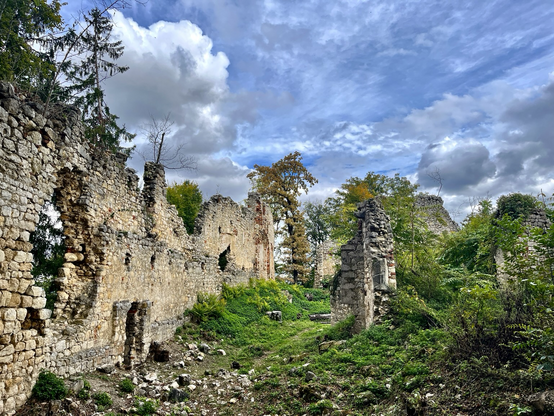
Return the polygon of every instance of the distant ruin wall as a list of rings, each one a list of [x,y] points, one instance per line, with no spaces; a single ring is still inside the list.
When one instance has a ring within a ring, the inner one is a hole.
[[[551,225],[551,223],[544,209],[538,208],[530,212],[523,224],[527,231],[526,230],[528,237],[532,230],[536,228],[546,231]],[[502,284],[507,283],[511,277],[505,270],[505,260],[503,250],[496,246],[494,249],[494,259],[496,267],[496,274],[498,281]],[[536,251],[534,243],[531,239],[528,243],[527,251],[531,253]],[[499,215],[497,211],[496,215]]]
[[[331,240],[326,240],[316,248],[315,265],[314,288],[322,288],[322,281],[332,279],[336,272],[336,267],[340,264],[340,260],[336,254],[340,246],[335,242]]]
[[[457,223],[452,220],[448,212],[444,207],[444,203],[441,197],[427,194],[418,194],[416,198],[415,205],[419,216],[424,222],[429,230],[435,234],[441,234],[444,232],[454,232],[459,230]]]
[[[331,288],[331,322],[336,323],[351,315],[355,316],[354,331],[358,332],[367,328],[373,323],[378,321],[386,312],[389,293],[396,288],[396,281],[394,257],[393,237],[389,218],[386,214],[379,200],[375,198],[359,204],[355,214],[358,219],[358,231],[355,237],[341,247],[341,270]]]
[[[198,235],[189,236],[176,210],[165,199],[165,179],[163,167],[152,163],[145,164],[143,191],[138,188],[139,180],[134,171],[125,167],[125,155],[98,154],[87,142],[77,113],[69,107],[54,108],[49,119],[42,116],[42,107],[15,92],[11,85],[0,82],[0,414],[10,415],[27,399],[40,370],[46,368],[62,376],[93,370],[98,366],[120,364],[132,366],[145,359],[151,341],[169,339],[182,321],[183,311],[194,304],[198,292],[219,293],[223,282],[233,284],[246,281],[251,277],[273,278],[273,230],[270,210],[256,195],[249,195],[248,207],[241,207],[227,198],[216,196],[206,203],[197,223]],[[54,196],[63,223],[67,250],[65,261],[55,282],[58,292],[54,310],[45,309],[46,300],[43,288],[33,285],[30,234],[34,231],[41,207]],[[221,247],[231,247],[224,272],[220,269],[219,256]]]

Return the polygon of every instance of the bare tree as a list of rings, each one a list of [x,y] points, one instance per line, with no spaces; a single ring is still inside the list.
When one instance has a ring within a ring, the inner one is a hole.
[[[145,151],[138,151],[145,161],[149,160],[159,164],[163,165],[165,169],[173,169],[196,170],[197,161],[195,157],[185,154],[184,143],[178,144],[171,143],[170,137],[174,123],[171,119],[169,113],[159,120],[152,116],[149,122],[140,128],[148,141],[149,145]]]
[[[438,187],[437,196],[439,196],[443,186],[443,181],[440,171],[437,167],[435,167],[435,171],[430,173],[428,171],[427,176],[428,176],[432,179],[438,183]]]

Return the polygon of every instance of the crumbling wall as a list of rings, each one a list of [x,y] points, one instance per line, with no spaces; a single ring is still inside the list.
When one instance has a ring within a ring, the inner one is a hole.
[[[523,223],[528,237],[533,229],[538,228],[545,231],[552,225],[544,209],[540,208],[537,208],[531,211]],[[496,267],[496,277],[501,284],[507,283],[512,277],[506,271],[504,266],[505,264],[504,252],[500,247],[496,246],[494,249],[494,259]],[[527,250],[530,253],[534,253],[536,249],[534,241],[529,238]],[[498,211],[495,215],[499,216]]]
[[[250,193],[245,206],[242,207],[229,198],[218,195],[212,196],[210,200],[204,203],[202,209],[195,222],[195,235],[197,235],[197,246],[204,252],[223,261],[219,266],[224,268],[227,273],[234,276],[240,274],[253,266],[261,278],[274,278],[273,256],[274,248],[274,234],[270,209],[266,204],[262,203],[258,194]],[[242,273],[242,276],[248,278],[246,274]]]
[[[419,193],[416,198],[415,205],[419,216],[425,223],[430,231],[436,234],[441,234],[444,232],[454,232],[459,230],[457,223],[452,220],[449,213],[444,207],[444,203],[441,197],[433,195]]]
[[[138,188],[139,180],[134,171],[125,167],[126,156],[106,154],[92,148],[87,141],[77,112],[67,107],[54,108],[49,118],[42,117],[43,107],[18,94],[10,84],[0,83],[0,414],[11,414],[25,401],[40,370],[46,368],[62,376],[88,371],[107,364],[133,366],[145,359],[151,342],[169,339],[182,321],[183,311],[194,304],[198,292],[219,293],[223,282],[234,284],[255,276],[272,277],[273,228],[269,209],[253,194],[249,199],[249,207],[240,208],[229,200],[213,201],[208,210],[234,224],[239,224],[242,231],[229,241],[237,253],[248,247],[248,256],[229,258],[228,271],[218,267],[218,256],[208,248],[217,247],[222,236],[216,234],[189,236],[176,210],[165,200],[165,175],[161,166],[149,162],[145,167],[143,191]],[[35,228],[41,206],[53,196],[60,212],[66,238],[65,262],[54,282],[59,294],[53,311],[44,309],[46,302],[44,290],[33,284],[30,235]],[[208,230],[207,219],[203,229]]]
[[[355,316],[354,331],[358,332],[367,328],[373,323],[378,321],[387,312],[387,303],[390,292],[396,288],[393,237],[389,218],[386,214],[380,201],[376,198],[358,204],[358,209],[355,214],[358,219],[358,231],[355,237],[345,245],[341,247],[341,269],[331,286],[331,322],[336,323],[351,315]]]
[[[332,279],[336,272],[336,267],[340,264],[340,260],[335,253],[339,248],[337,243],[331,240],[326,240],[316,248],[315,265],[314,288],[322,288],[322,281]]]

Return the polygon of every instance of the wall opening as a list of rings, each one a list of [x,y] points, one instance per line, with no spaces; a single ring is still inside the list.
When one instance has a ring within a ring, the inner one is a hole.
[[[60,219],[60,213],[52,199],[51,201],[46,201],[40,210],[37,224],[35,230],[28,237],[29,242],[33,244],[33,248],[31,252],[33,255],[33,267],[31,272],[35,281],[35,285],[44,288],[47,300],[46,308],[53,309],[57,296],[57,289],[54,282],[58,274],[58,269],[61,268],[64,262],[64,255],[66,251],[65,240],[62,223]]]
[[[228,263],[228,257],[227,257],[230,252],[230,246],[229,246],[221,253],[220,254],[218,260],[218,265],[221,271],[225,271],[226,268]]]

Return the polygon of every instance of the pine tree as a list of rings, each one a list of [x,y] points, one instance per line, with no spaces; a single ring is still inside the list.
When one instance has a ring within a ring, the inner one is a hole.
[[[120,140],[131,141],[135,136],[126,131],[125,127],[118,126],[117,121],[118,117],[111,113],[106,103],[102,82],[115,75],[127,71],[129,67],[117,65],[115,61],[123,55],[124,47],[121,41],[110,42],[111,33],[113,25],[110,19],[99,8],[94,8],[85,16],[86,31],[80,35],[79,45],[77,49],[80,55],[80,62],[66,66],[66,74],[72,85],[69,90],[78,96],[75,103],[82,111],[83,122],[86,126],[87,136],[92,143],[101,148],[113,151],[121,151]]]

